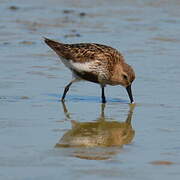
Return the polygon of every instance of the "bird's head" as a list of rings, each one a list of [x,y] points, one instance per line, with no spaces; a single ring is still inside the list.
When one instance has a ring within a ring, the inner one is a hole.
[[[120,85],[124,87],[125,87],[128,93],[131,103],[134,103],[131,87],[133,80],[134,82],[135,77],[135,73],[132,67],[129,65],[125,63],[121,63],[123,64],[118,64],[115,68],[114,74],[113,76],[115,82],[117,82],[115,83]]]

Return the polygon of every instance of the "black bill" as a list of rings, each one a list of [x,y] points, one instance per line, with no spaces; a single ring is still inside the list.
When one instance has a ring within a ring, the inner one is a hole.
[[[131,103],[135,103],[134,102],[131,89],[131,85],[130,85],[126,87],[126,89],[128,93]]]

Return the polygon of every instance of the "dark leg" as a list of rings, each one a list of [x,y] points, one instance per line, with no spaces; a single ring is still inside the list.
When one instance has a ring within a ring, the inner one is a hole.
[[[66,95],[69,89],[73,82],[72,80],[65,88],[64,91],[63,95],[61,99],[61,101],[64,101]]]
[[[102,103],[106,103],[106,100],[104,90],[104,86],[102,86],[102,97],[101,95],[102,99]]]

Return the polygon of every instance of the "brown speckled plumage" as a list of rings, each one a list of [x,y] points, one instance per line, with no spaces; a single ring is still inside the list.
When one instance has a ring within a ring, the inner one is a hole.
[[[111,47],[104,45],[92,43],[67,44],[60,43],[46,38],[45,38],[45,43],[51,47],[59,56],[64,64],[71,70],[75,78],[66,86],[62,99],[63,100],[72,83],[80,79],[89,81],[100,84],[102,88],[102,101],[106,103],[104,92],[104,88],[107,84],[112,85],[120,85],[125,86],[128,92],[128,93],[132,103],[133,101],[130,85],[135,78],[135,74],[133,70],[130,65],[126,64],[126,63],[122,55],[115,49]]]

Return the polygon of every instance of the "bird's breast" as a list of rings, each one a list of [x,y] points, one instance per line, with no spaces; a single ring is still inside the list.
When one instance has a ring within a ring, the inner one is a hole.
[[[73,73],[77,76],[84,80],[91,81],[89,82],[99,83],[98,79],[98,75],[94,74],[96,73],[90,72],[81,71],[83,72],[74,71],[73,69]]]

